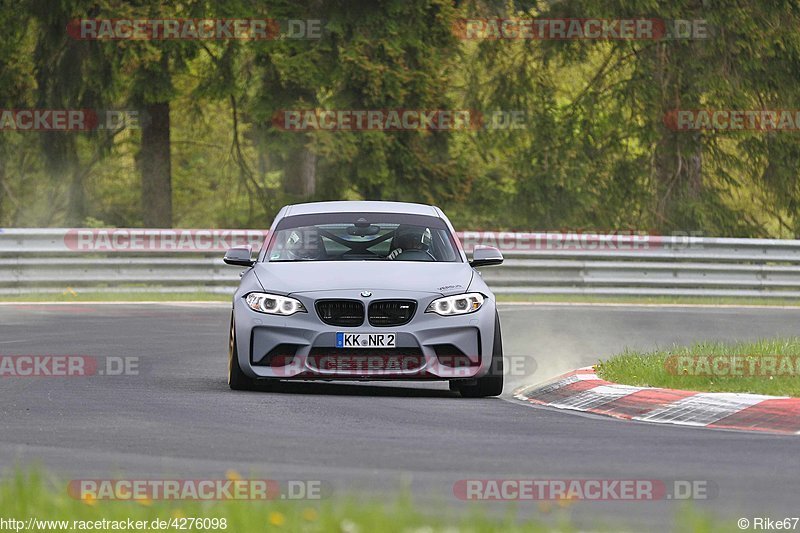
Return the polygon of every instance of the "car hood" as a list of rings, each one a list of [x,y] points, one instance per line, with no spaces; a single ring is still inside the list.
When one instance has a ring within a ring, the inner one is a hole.
[[[286,295],[296,293],[346,289],[361,290],[391,290],[436,293],[444,295],[463,293],[469,287],[474,271],[467,263],[443,262],[439,263],[372,261],[309,261],[307,262],[260,262],[254,267],[255,273],[264,290]]]

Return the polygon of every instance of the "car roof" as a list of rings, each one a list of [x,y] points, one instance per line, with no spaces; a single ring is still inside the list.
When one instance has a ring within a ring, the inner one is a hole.
[[[398,213],[405,214],[417,214],[438,217],[439,213],[435,207],[423,204],[402,202],[380,201],[330,201],[328,202],[313,202],[286,206],[284,217],[309,214],[353,212]]]

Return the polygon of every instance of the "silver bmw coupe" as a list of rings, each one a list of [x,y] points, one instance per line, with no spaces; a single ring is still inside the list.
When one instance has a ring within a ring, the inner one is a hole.
[[[250,247],[231,248],[224,257],[225,263],[246,268],[233,300],[230,328],[228,383],[233,390],[269,390],[278,380],[449,380],[450,388],[466,397],[498,396],[503,390],[503,355],[500,325],[494,296],[475,268],[503,263],[503,256],[496,248],[477,248],[469,261],[446,214],[434,206],[396,202],[342,201],[291,205],[281,208],[258,255],[254,258]]]

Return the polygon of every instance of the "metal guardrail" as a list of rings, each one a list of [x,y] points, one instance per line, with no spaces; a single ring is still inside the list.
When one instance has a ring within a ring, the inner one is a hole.
[[[683,236],[666,237],[635,234],[600,235],[596,234],[463,232],[459,236],[467,253],[479,244],[499,247],[507,258],[503,266],[483,269],[485,279],[496,293],[679,296],[733,296],[779,298],[800,298],[800,240],[706,238]],[[259,230],[35,229],[0,229],[0,294],[53,293],[68,290],[118,292],[186,292],[203,291],[231,293],[238,282],[240,270],[223,264],[221,256],[229,246],[251,244],[258,250],[268,232]]]

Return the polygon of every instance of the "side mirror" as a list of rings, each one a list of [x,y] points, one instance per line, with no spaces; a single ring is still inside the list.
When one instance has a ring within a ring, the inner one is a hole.
[[[504,259],[502,253],[497,248],[489,247],[483,247],[477,248],[473,251],[473,259],[468,263],[474,268],[486,266],[499,265],[503,263]]]
[[[226,264],[230,265],[246,267],[251,267],[256,263],[252,259],[252,249],[250,245],[246,246],[230,248],[226,253],[223,260]]]

